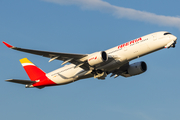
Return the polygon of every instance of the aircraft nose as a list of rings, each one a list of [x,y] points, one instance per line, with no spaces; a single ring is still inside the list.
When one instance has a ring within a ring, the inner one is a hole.
[[[175,42],[170,46],[174,48],[175,48],[175,46],[177,38],[176,36],[172,35],[171,38],[172,42],[173,41]]]
[[[171,37],[173,41],[176,41],[177,39],[177,37],[173,35]]]

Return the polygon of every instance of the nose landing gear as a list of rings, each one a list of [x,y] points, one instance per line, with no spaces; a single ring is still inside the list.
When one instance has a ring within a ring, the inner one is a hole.
[[[166,45],[165,48],[170,48],[171,47],[175,48],[176,41],[172,41]]]
[[[174,41],[174,43],[170,46],[174,48],[175,48],[176,41]]]

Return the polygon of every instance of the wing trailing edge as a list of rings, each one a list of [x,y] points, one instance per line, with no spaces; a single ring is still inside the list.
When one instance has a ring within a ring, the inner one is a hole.
[[[56,59],[57,60],[62,60],[64,64],[68,62],[77,65],[75,66],[80,65],[82,66],[78,66],[85,70],[89,70],[89,66],[90,65],[86,64],[86,59],[87,61],[86,56],[87,58],[88,54],[80,54],[66,53],[54,52],[46,51],[36,50],[21,48],[13,46],[3,41],[3,45],[4,44],[9,48],[19,51],[28,53],[38,55],[45,57],[46,57],[50,58],[49,62],[50,62]],[[85,64],[82,64],[83,63]]]

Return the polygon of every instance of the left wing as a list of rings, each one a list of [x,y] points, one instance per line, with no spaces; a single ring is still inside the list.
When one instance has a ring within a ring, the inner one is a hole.
[[[15,47],[3,41],[4,44],[9,48],[20,51],[29,53],[42,56],[45,57],[46,57],[50,58],[49,62],[50,62],[56,59],[64,61],[62,64],[62,65],[67,63],[68,62],[72,63],[76,65],[76,67],[80,67],[84,69],[85,70],[89,70],[89,66],[87,62],[86,56],[88,56],[88,54],[74,54],[66,53],[52,52],[46,51],[34,50],[21,48]]]

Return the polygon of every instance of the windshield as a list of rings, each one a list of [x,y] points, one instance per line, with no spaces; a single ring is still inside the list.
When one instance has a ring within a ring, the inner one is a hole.
[[[163,34],[166,35],[170,34],[172,33],[167,33],[169,32]]]

